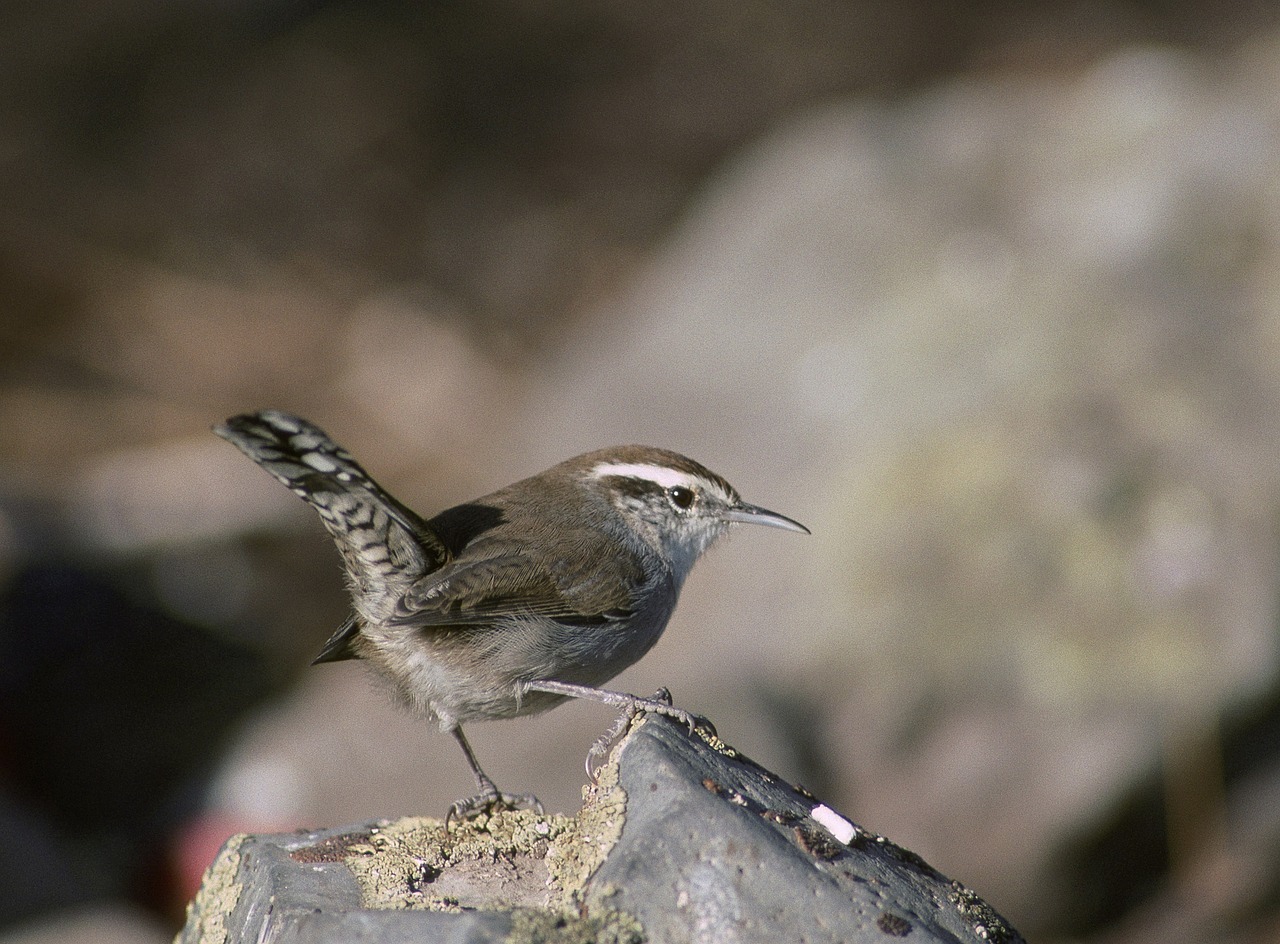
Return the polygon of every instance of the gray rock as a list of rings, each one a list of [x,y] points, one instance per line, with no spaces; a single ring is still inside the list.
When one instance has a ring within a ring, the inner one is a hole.
[[[911,852],[862,829],[710,735],[694,736],[664,718],[648,718],[636,724],[616,749],[575,817],[507,811],[446,827],[440,820],[419,818],[292,834],[235,837],[225,846],[192,906],[178,944],[237,942],[580,941],[851,942],[910,936],[914,942],[1021,941],[1020,935],[970,890],[940,874]]]

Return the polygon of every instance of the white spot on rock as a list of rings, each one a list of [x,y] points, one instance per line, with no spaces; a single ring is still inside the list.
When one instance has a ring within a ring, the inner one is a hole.
[[[811,811],[811,818],[825,828],[835,838],[840,842],[847,845],[856,834],[857,828],[849,821],[824,804],[820,804]]]

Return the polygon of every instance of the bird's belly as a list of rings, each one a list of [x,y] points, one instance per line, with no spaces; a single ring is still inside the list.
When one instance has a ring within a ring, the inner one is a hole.
[[[514,685],[477,656],[473,646],[457,639],[447,640],[425,636],[419,631],[402,627],[386,628],[366,625],[362,631],[359,646],[361,656],[391,683],[398,700],[415,713],[436,721],[445,731],[467,721],[511,717],[521,713]]]
[[[667,613],[654,613],[647,619],[638,613],[626,624],[569,625],[540,619],[509,620],[500,625],[453,630],[415,630],[404,627],[364,626],[359,646],[361,655],[390,679],[400,699],[417,712],[438,721],[444,730],[469,721],[515,717],[542,712],[564,701],[564,696],[525,691],[527,681],[554,680],[593,686],[602,685],[643,656],[657,640],[666,624]]]
[[[538,627],[523,636],[515,648],[497,658],[511,667],[521,666],[523,680],[556,680],[594,686],[603,685],[644,656],[657,641],[665,627],[667,614],[655,614],[649,619],[643,613],[634,615],[626,624],[613,622],[586,625],[554,624]]]

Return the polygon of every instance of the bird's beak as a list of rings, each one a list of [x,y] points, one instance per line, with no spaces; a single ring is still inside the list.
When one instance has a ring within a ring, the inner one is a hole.
[[[739,502],[728,509],[724,516],[727,521],[763,525],[780,528],[806,534],[811,534],[808,528],[793,519],[757,506]]]

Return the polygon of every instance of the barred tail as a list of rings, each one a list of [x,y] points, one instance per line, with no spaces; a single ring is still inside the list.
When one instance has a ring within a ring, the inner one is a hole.
[[[413,579],[436,569],[449,559],[448,551],[421,518],[384,491],[347,452],[313,424],[285,412],[269,410],[232,417],[213,429],[316,509],[339,548],[358,591],[376,596],[382,585]]]

